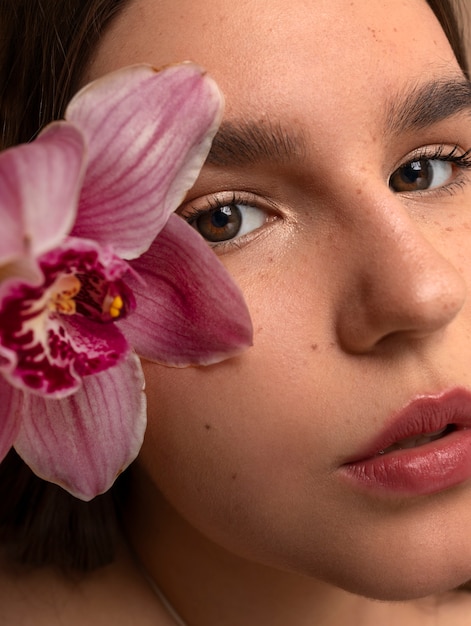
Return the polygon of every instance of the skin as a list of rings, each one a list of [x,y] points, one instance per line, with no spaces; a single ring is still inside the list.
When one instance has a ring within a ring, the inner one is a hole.
[[[467,483],[432,496],[412,497],[367,493],[343,481],[338,468],[375,437],[391,415],[419,395],[440,393],[456,386],[471,389],[471,262],[471,172],[450,168],[449,187],[414,193],[394,193],[387,183],[393,172],[424,148],[444,145],[446,154],[457,144],[461,153],[471,147],[469,110],[419,130],[387,133],[385,115],[389,101],[430,80],[462,76],[443,32],[425,2],[296,0],[263,2],[218,0],[134,0],[105,36],[93,62],[88,79],[137,61],[160,65],[190,59],[204,66],[218,82],[226,98],[225,120],[251,120],[262,128],[282,126],[305,143],[280,164],[270,157],[249,166],[207,165],[180,211],[186,218],[220,192],[237,192],[266,214],[266,223],[233,245],[218,246],[215,250],[242,288],[252,315],[255,332],[254,346],[241,356],[216,366],[177,370],[146,363],[150,426],[134,472],[134,489],[126,528],[137,558],[186,619],[197,626],[379,624],[466,624],[471,610],[467,594],[445,593],[471,578],[471,485]]]

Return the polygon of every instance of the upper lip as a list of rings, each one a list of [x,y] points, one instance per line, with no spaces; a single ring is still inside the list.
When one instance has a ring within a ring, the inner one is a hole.
[[[408,404],[390,417],[384,429],[362,450],[351,460],[346,463],[358,462],[376,456],[397,442],[416,436],[431,434],[445,428],[449,425],[453,425],[457,431],[471,428],[471,393],[464,388],[456,388],[434,395],[421,395],[416,397]]]

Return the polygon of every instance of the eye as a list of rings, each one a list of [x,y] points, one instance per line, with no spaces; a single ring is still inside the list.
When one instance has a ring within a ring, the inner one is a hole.
[[[200,208],[192,207],[191,212],[185,211],[181,216],[210,243],[215,244],[229,241],[248,234],[264,225],[268,220],[266,211],[251,205],[239,201],[235,198],[225,204],[216,198],[212,198],[209,207]]]
[[[394,171],[389,180],[389,186],[395,193],[420,192],[443,189],[448,191],[459,180],[465,170],[471,167],[470,150],[463,153],[457,145],[445,153],[445,145],[434,147],[424,147],[416,155]]]
[[[390,188],[399,193],[404,192],[410,192],[428,190],[444,186],[453,178],[454,170],[452,163],[444,160],[420,159],[421,160],[412,161],[398,168],[392,175],[389,182]]]

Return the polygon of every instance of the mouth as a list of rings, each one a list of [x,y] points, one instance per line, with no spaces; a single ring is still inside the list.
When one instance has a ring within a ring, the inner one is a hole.
[[[392,416],[385,427],[373,441],[339,469],[346,478],[362,488],[412,495],[423,495],[435,493],[456,486],[471,478],[471,393],[463,389],[454,389],[441,394],[417,397],[400,411]]]
[[[397,450],[405,450],[420,447],[442,438],[453,432],[459,430],[459,427],[455,424],[449,424],[434,432],[415,435],[396,442],[384,449],[378,450],[377,455],[383,455],[388,454]]]

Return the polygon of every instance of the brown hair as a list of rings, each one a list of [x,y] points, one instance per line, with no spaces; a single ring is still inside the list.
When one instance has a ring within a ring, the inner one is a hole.
[[[104,29],[125,4],[126,0],[0,0],[0,113],[3,147],[31,140],[40,129],[52,120],[62,117],[66,105],[77,88],[78,83],[85,70],[94,47]]]
[[[62,116],[66,105],[85,72],[95,45],[104,29],[129,0],[0,0],[0,126],[3,147],[31,140],[44,125]],[[124,474],[109,493],[86,503],[77,500],[58,487],[38,479],[12,450],[0,465],[0,540],[5,555],[16,562],[32,566],[55,565],[65,570],[85,571],[109,562],[113,557],[113,543],[117,530],[117,503],[122,501],[128,473]],[[451,3],[447,0],[428,0],[451,44],[460,65],[466,74],[468,69],[463,40]]]

